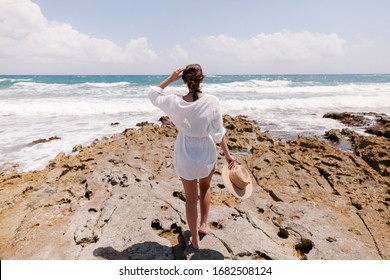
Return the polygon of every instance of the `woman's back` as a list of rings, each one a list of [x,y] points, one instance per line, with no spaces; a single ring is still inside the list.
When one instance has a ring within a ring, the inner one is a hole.
[[[164,96],[166,95],[161,95],[161,88],[152,87],[152,91],[148,94],[152,103],[166,113],[179,130],[187,136],[192,137],[200,137],[200,138],[212,136],[213,140],[218,143],[220,142],[222,135],[221,134],[225,132],[223,126],[219,103],[218,99],[214,96],[206,94],[203,94],[201,98],[193,102],[188,102],[178,96],[172,95]]]

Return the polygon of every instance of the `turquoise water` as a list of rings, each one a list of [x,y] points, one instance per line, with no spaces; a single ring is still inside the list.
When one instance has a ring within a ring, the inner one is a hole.
[[[206,75],[205,84],[212,84],[238,82],[243,82],[256,79],[270,81],[279,81],[287,80],[292,82],[292,86],[300,86],[303,84],[332,85],[351,83],[390,83],[390,74],[376,74],[356,75],[350,74],[352,75]],[[92,76],[84,76],[80,75],[70,76],[41,76],[0,76],[0,87],[3,88],[11,86],[22,81],[51,84],[66,84],[99,83],[110,83],[127,82],[131,84],[144,86],[154,84],[158,84],[161,80],[166,78],[168,76],[160,75],[130,75],[132,76],[120,75]]]
[[[157,85],[168,76],[143,75],[141,76],[0,76],[0,166],[7,162],[17,162],[22,170],[30,170],[42,168],[61,151],[70,152],[74,146],[80,144],[85,145],[97,138],[119,132],[142,121],[157,121],[163,113],[150,104],[146,93],[150,85]],[[226,114],[235,115],[243,114],[257,121],[263,131],[267,130],[272,136],[287,139],[295,138],[299,134],[319,137],[332,128],[344,128],[338,121],[322,118],[323,114],[332,111],[341,112],[345,111],[358,112],[366,111],[390,114],[390,74],[370,75],[207,75],[202,88],[203,92],[217,96],[220,100],[222,112]],[[180,79],[166,89],[167,94],[185,95],[187,91],[185,86]],[[58,136],[62,139],[46,143],[31,146],[33,140]],[[112,122],[120,125],[111,126]]]

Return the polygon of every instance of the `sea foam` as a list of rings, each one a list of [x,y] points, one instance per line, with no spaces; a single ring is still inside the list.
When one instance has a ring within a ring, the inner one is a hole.
[[[150,85],[157,85],[167,76],[0,76],[0,165],[9,162],[19,163],[21,170],[33,170],[42,168],[61,151],[69,153],[75,145],[87,145],[97,138],[120,132],[129,127],[135,127],[138,122],[147,121],[156,122],[164,113],[150,103],[147,94]],[[328,129],[345,127],[335,120],[325,119],[321,116],[330,111],[349,111],[354,112],[369,111],[390,114],[390,75],[328,75],[306,76],[302,75],[290,76],[237,76],[207,75],[201,90],[205,93],[214,95],[219,98],[223,114],[237,115],[243,114],[257,121],[263,131],[267,129],[272,136],[287,139],[293,138],[300,134],[320,137]],[[165,90],[166,94],[186,95],[189,91],[180,79]],[[48,143],[32,144],[34,140],[56,136],[62,138]]]

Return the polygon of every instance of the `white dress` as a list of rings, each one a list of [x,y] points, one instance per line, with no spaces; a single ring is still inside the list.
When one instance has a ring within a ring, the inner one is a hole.
[[[206,94],[196,101],[192,102],[186,102],[183,98],[176,95],[164,95],[162,88],[153,86],[150,90],[149,97],[152,103],[163,111],[168,115],[179,131],[176,139],[174,151],[174,164],[176,172],[179,176],[187,180],[201,179],[207,177],[215,166],[217,159],[217,153],[215,143],[220,143],[225,135],[226,131],[223,126],[223,122],[218,99],[214,96]]]

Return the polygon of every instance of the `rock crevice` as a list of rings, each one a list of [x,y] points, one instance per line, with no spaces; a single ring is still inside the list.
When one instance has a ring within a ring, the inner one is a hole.
[[[71,154],[60,153],[44,170],[22,173],[13,170],[0,172],[0,259],[244,259],[390,259],[390,206],[389,139],[384,136],[367,136],[344,130],[334,135],[350,142],[351,152],[339,149],[332,138],[331,142],[303,136],[286,142],[274,139],[261,131],[257,124],[242,116],[224,116],[228,145],[240,164],[249,170],[255,186],[251,198],[243,201],[232,196],[224,186],[221,174],[224,158],[221,150],[212,185],[212,198],[207,235],[201,237],[201,249],[195,252],[188,244],[189,231],[186,223],[184,190],[173,168],[173,148],[177,131],[167,117],[161,119],[161,125],[141,122],[136,129],[127,129],[122,133],[96,140],[89,146],[77,146]],[[387,125],[385,116],[381,115],[381,122]],[[356,123],[368,124],[359,118]]]

